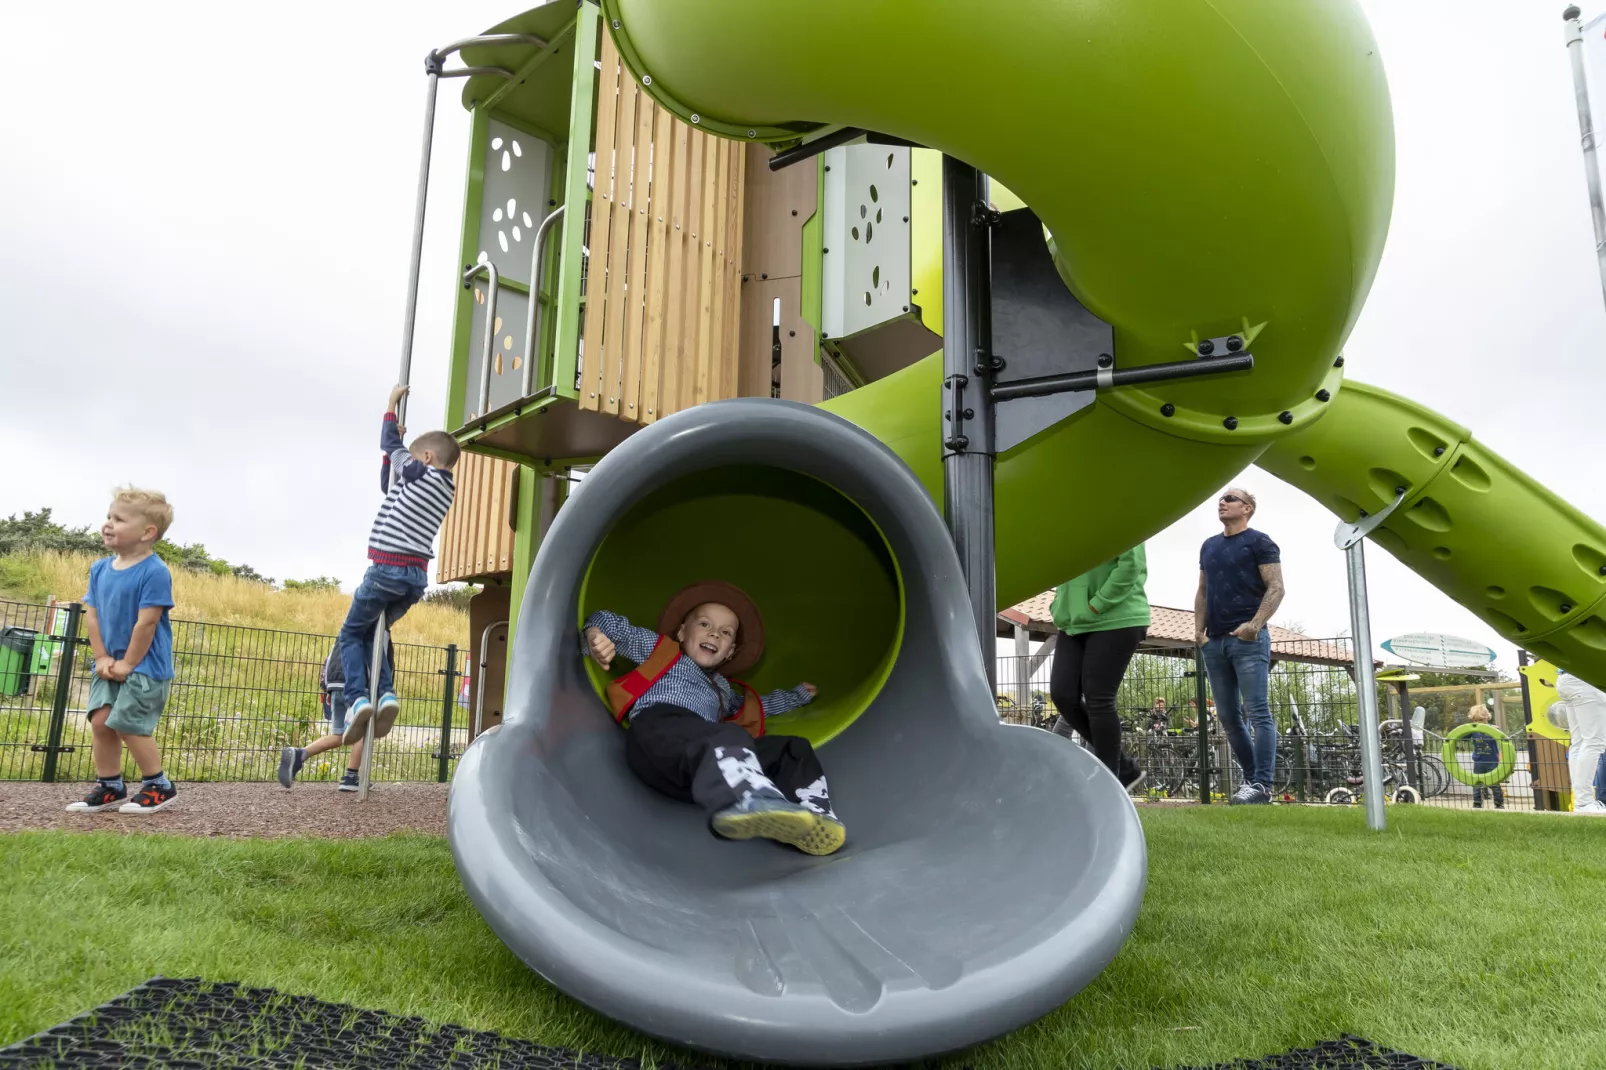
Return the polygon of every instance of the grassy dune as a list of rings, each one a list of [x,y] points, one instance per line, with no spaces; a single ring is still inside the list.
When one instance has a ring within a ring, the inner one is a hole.
[[[174,570],[174,619],[329,635],[338,631],[350,603],[349,593],[280,591],[261,583],[225,576]],[[83,596],[92,556],[45,552],[0,556],[0,600],[42,602],[52,594],[60,600],[75,600]],[[421,604],[412,609],[392,630],[395,642],[441,646],[454,643],[464,648],[468,642],[468,617],[461,610],[447,605]]]

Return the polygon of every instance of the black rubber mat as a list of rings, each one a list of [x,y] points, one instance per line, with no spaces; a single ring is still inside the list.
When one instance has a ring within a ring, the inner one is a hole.
[[[519,1070],[639,1070],[637,1061],[576,1053],[476,1031],[260,989],[188,979],[156,978],[96,1009],[0,1051],[0,1070],[71,1070],[114,1067],[120,1070],[298,1070],[422,1070],[439,1067]],[[1442,1064],[1382,1049],[1359,1037],[1344,1037],[1308,1049],[1207,1067],[1182,1067],[1175,1070],[1454,1070]]]

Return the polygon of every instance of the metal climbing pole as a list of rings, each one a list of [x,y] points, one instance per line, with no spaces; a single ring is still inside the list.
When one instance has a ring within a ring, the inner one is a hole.
[[[476,46],[522,44],[541,49],[548,47],[545,39],[530,34],[489,34],[467,38],[430,51],[425,58],[425,71],[428,81],[403,326],[398,385],[408,386],[416,323],[417,303],[426,217],[438,83],[441,78],[456,78],[488,74],[510,79],[516,77],[512,71],[497,66],[467,66],[451,70],[445,68],[446,59],[465,48]],[[389,644],[388,621],[382,616],[375,626],[370,667],[369,696],[374,708],[366,727],[359,773],[359,801],[366,801],[371,783],[371,765],[379,697],[379,672]],[[405,394],[397,404],[398,426],[405,426],[406,400]],[[531,305],[538,297],[532,284]],[[543,222],[543,229],[555,218],[555,214]],[[391,477],[393,486],[397,475],[393,467]],[[493,302],[495,276],[492,268]],[[488,334],[492,316],[487,315]]]

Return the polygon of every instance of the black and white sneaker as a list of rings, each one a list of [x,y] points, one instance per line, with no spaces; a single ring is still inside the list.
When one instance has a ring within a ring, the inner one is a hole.
[[[1260,798],[1262,790],[1258,784],[1246,781],[1240,787],[1229,799],[1229,805],[1253,804],[1269,800],[1269,798],[1264,800]]]
[[[1253,796],[1245,801],[1245,805],[1269,805],[1273,803],[1274,797],[1272,793],[1266,785],[1258,783],[1247,785],[1255,790]]]
[[[126,788],[120,791],[109,787],[105,784],[97,781],[83,800],[76,801],[65,807],[66,811],[75,813],[96,812],[118,806],[127,800],[128,796]]]
[[[356,792],[360,791],[359,771],[348,769],[341,778],[337,786],[337,792]]]
[[[277,773],[277,778],[280,784],[287,790],[291,788],[295,777],[303,767],[306,757],[305,749],[294,747],[283,747],[281,753]]]

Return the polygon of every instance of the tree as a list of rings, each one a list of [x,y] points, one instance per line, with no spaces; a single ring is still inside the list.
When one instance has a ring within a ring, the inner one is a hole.
[[[260,575],[255,569],[248,565],[237,565],[232,568],[232,575],[239,579],[257,582],[270,586],[274,586],[275,582],[273,578]]]
[[[33,551],[104,554],[104,544],[98,532],[92,532],[88,527],[68,528],[52,519],[52,510],[47,507],[35,512],[25,511],[20,519],[14,515],[0,521],[0,555]]]
[[[283,588],[288,592],[304,592],[308,593],[325,592],[339,592],[339,581],[332,577],[321,576],[304,580],[285,579]]]

